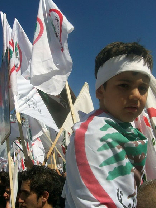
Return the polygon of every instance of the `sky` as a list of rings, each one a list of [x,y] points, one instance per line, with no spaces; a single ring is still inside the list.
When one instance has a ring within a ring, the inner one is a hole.
[[[77,96],[86,81],[89,85],[89,89],[93,102],[94,108],[98,109],[99,105],[95,95],[95,79],[94,74],[95,58],[102,48],[104,48],[109,43],[118,41],[125,42],[134,42],[139,41],[139,43],[151,51],[154,63],[153,74],[156,78],[156,0],[80,0],[54,0],[54,2],[74,27],[74,31],[68,35],[68,44],[69,50],[73,63],[72,71],[68,79],[69,84],[76,96]],[[14,17],[16,18],[22,26],[30,41],[33,42],[36,21],[38,10],[39,0],[0,0],[0,11],[4,12],[11,27],[13,26]],[[2,27],[0,24],[0,57],[2,56],[3,44]]]

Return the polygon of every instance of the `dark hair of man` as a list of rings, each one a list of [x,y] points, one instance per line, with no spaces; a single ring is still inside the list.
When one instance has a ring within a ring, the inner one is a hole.
[[[53,206],[57,205],[57,201],[61,195],[63,186],[63,182],[62,184],[60,177],[62,177],[54,170],[44,166],[38,166],[34,165],[31,169],[27,170],[22,173],[22,181],[30,181],[30,191],[34,191],[37,195],[38,199],[46,190],[49,194],[48,203]]]
[[[5,174],[4,173],[2,170],[0,173],[0,208],[2,208],[6,207],[6,201],[3,195],[5,191],[5,184],[4,186],[5,182],[3,181],[3,177],[1,177]]]
[[[100,53],[96,56],[95,63],[95,76],[97,79],[97,73],[99,69],[105,62],[111,58],[121,55],[127,55],[127,56],[131,55],[132,57],[139,56],[143,57],[144,63],[145,65],[146,63],[148,67],[151,71],[153,66],[153,61],[152,56],[149,51],[142,46],[136,42],[130,43],[116,42],[114,42],[108,45],[100,51]]]
[[[1,182],[5,187],[10,188],[10,182],[9,173],[4,171],[2,171],[1,174],[0,178],[1,176]]]
[[[154,180],[152,180],[144,182],[138,189],[137,198],[137,208],[152,208],[156,207],[156,179]]]

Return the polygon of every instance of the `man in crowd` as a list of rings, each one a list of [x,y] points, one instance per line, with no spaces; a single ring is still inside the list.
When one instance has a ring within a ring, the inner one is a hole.
[[[22,177],[21,193],[19,199],[19,207],[22,208],[48,208],[52,208],[56,207],[61,195],[63,183],[61,182],[60,177],[56,171],[44,166],[35,166],[35,165],[30,169],[28,170],[23,172]]]

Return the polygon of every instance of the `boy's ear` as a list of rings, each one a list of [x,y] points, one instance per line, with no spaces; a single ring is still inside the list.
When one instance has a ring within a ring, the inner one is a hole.
[[[42,202],[46,202],[47,201],[49,197],[49,193],[46,191],[44,191],[42,197]]]
[[[102,84],[96,91],[96,98],[98,98],[100,100],[104,98],[104,88]]]

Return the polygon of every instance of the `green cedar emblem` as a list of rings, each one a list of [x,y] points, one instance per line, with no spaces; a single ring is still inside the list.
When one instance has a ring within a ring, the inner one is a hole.
[[[123,123],[119,124],[110,120],[105,120],[106,124],[99,130],[103,131],[107,131],[109,128],[113,128],[117,130],[117,132],[108,133],[99,140],[103,143],[101,147],[99,147],[97,151],[106,151],[110,149],[117,148],[122,150],[120,151],[119,151],[105,160],[100,164],[100,167],[106,166],[120,162],[126,160],[127,157],[131,160],[128,162],[124,161],[126,165],[120,165],[116,167],[111,171],[109,171],[107,178],[107,180],[113,180],[118,177],[120,176],[124,176],[131,173],[136,166],[140,166],[139,170],[140,169],[145,165],[147,149],[147,142],[143,141],[148,139],[142,134],[136,129],[132,127],[130,123]],[[130,143],[133,145],[128,145],[126,144]]]

